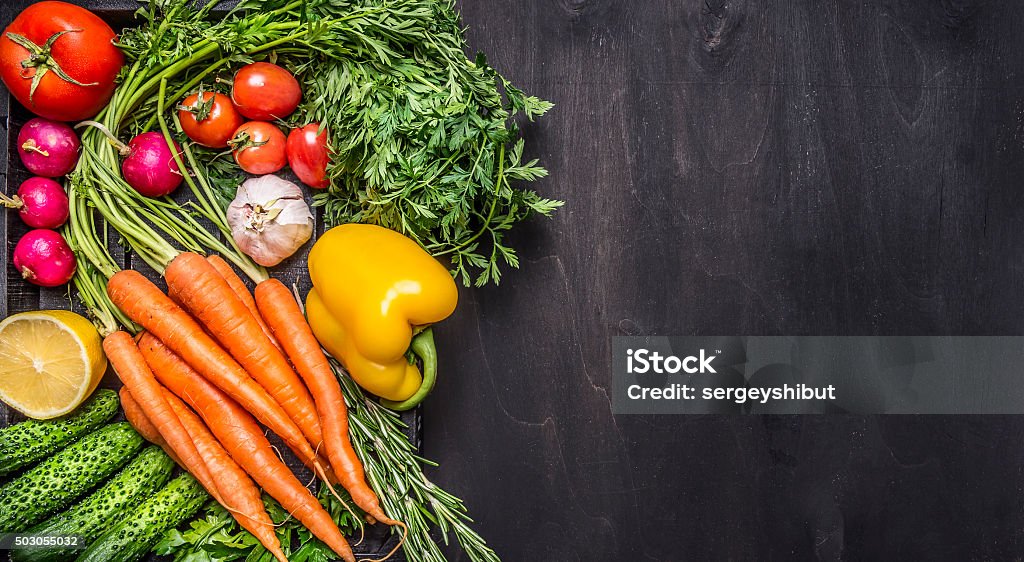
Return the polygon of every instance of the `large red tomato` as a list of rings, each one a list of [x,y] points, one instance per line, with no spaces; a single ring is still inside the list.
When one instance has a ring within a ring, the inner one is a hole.
[[[109,101],[114,90],[116,77],[124,62],[123,53],[112,43],[116,34],[102,19],[84,8],[58,1],[44,1],[29,6],[14,19],[0,38],[0,77],[16,99],[33,112],[43,117],[60,121],[77,121],[95,116]]]

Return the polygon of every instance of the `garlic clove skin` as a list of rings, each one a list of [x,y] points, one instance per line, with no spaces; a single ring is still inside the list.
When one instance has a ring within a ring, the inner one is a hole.
[[[240,185],[233,200],[227,210],[227,220],[234,239],[240,249],[257,263],[266,267],[274,266],[293,254],[312,237],[314,225],[313,216],[300,188],[296,185],[272,174],[246,180]]]

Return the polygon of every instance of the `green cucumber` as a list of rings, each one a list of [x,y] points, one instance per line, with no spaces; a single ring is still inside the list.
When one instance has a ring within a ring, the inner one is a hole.
[[[65,416],[50,420],[29,420],[4,428],[0,428],[0,476],[40,460],[109,420],[117,412],[119,403],[116,391],[103,389],[98,391],[74,412]]]
[[[0,488],[0,533],[20,532],[41,521],[54,512],[65,507],[78,497],[101,482],[123,465],[141,448],[143,440],[126,421],[107,425],[89,434],[55,454]]]
[[[152,549],[164,532],[191,518],[211,498],[193,477],[186,473],[169,482],[165,487],[145,501],[134,510],[124,514],[120,521],[106,531],[77,558],[77,562],[128,562],[140,560]]]
[[[63,513],[29,529],[28,533],[41,536],[77,536],[82,542],[82,547],[88,544],[116,522],[118,517],[151,496],[168,481],[175,463],[159,447],[151,446],[145,449],[116,475],[95,492]],[[72,558],[74,549],[55,547],[38,547],[11,551],[11,562],[58,562]]]

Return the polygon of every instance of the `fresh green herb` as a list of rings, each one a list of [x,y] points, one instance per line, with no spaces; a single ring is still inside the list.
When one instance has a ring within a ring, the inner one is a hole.
[[[437,465],[419,456],[403,431],[406,427],[397,413],[368,398],[364,393],[336,362],[331,362],[339,378],[348,408],[351,441],[363,464],[368,481],[374,490],[388,492],[380,494],[380,500],[385,512],[390,516],[405,523],[410,530],[403,549],[409,562],[444,562],[446,558],[430,535],[431,528],[438,528],[446,545],[452,534],[472,562],[500,562],[498,556],[469,525],[472,521],[462,500],[431,482],[423,472],[423,465]],[[400,529],[392,528],[392,533],[400,533]]]
[[[245,173],[241,171],[228,152],[222,151],[221,152],[195,145],[191,148],[195,155],[196,166],[192,166],[194,170],[200,170],[210,184],[215,201],[220,209],[226,209],[235,197],[238,186],[245,181],[246,177]]]
[[[303,81],[306,119],[328,126],[336,156],[330,171],[334,186],[314,199],[324,209],[327,223],[368,222],[391,228],[414,238],[435,255],[450,260],[453,271],[467,286],[472,278],[477,286],[500,281],[502,264],[518,268],[518,255],[505,241],[505,234],[517,223],[533,214],[548,215],[563,204],[516,185],[538,179],[548,175],[535,159],[523,161],[524,144],[514,119],[518,114],[532,120],[548,111],[553,104],[523,93],[489,66],[482,54],[470,61],[460,19],[451,1],[405,1],[401,19],[383,8],[374,23],[387,34],[339,45],[351,55],[294,62]],[[354,4],[388,6],[383,2],[334,2],[318,3],[321,14],[342,18]]]
[[[304,84],[304,104],[294,120],[317,121],[328,128],[335,155],[330,171],[334,186],[314,199],[324,209],[328,224],[357,221],[379,224],[405,233],[436,256],[449,260],[454,274],[467,284],[499,283],[503,266],[519,267],[518,253],[505,240],[511,227],[533,214],[549,215],[562,204],[518,185],[547,175],[536,159],[524,159],[524,146],[516,121],[519,116],[532,120],[550,110],[552,104],[521,92],[487,64],[482,54],[470,61],[460,19],[452,0],[245,0],[221,21],[207,19],[216,0],[195,11],[183,0],[153,0],[139,12],[147,24],[124,31],[119,42],[132,64],[106,112],[105,123],[110,130],[148,130],[156,124],[160,107],[174,108],[184,95],[204,85],[215,85],[218,74],[250,60],[271,57],[294,71]],[[173,219],[166,234],[177,242]],[[109,162],[111,155],[100,152],[98,159]]]
[[[253,535],[243,529],[225,508],[214,502],[209,502],[199,517],[189,522],[187,528],[170,530],[165,533],[154,549],[155,554],[172,557],[174,562],[228,562],[242,560],[249,562],[274,562],[274,556],[266,550]],[[330,548],[311,535],[305,527],[292,517],[272,498],[264,495],[264,504],[271,518],[277,527],[276,531],[284,552],[291,562],[326,562],[337,559]],[[357,535],[362,526],[362,521],[354,518],[323,488],[319,496],[320,501],[332,516],[342,532],[350,536]]]

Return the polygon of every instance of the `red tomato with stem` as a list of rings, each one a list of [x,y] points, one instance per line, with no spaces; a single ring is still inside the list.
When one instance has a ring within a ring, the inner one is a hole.
[[[229,97],[224,94],[200,91],[186,97],[180,106],[178,114],[183,130],[188,137],[200,145],[212,148],[225,148],[233,137],[235,132],[245,121],[243,117],[236,110]]]
[[[255,62],[242,67],[235,75],[231,94],[232,100],[240,113],[249,119],[263,121],[272,121],[278,119],[283,119],[295,111],[301,101],[302,93],[299,83],[289,71],[277,65],[265,62]]]
[[[280,170],[287,164],[286,149],[286,136],[274,125],[268,122],[252,121],[244,124],[238,128],[230,142],[235,160],[243,170],[249,173],[259,175],[271,174]]]
[[[320,132],[318,123],[312,123],[303,127],[292,130],[288,136],[286,150],[289,165],[301,181],[312,188],[322,189],[327,187],[331,184],[327,176],[327,168],[329,160],[328,135],[326,129]]]
[[[115,80],[124,62],[123,53],[113,44],[116,34],[101,18],[81,7],[59,1],[44,1],[29,6],[10,23],[0,38],[0,77],[17,100],[37,115],[56,121],[80,121],[94,116],[109,102],[115,87]]]

